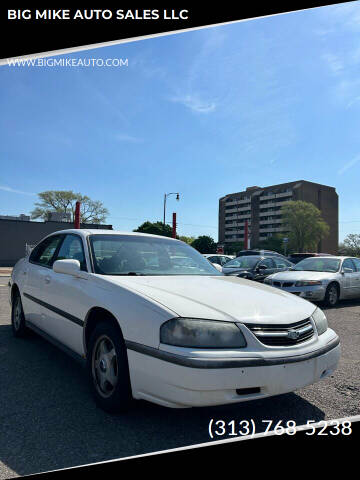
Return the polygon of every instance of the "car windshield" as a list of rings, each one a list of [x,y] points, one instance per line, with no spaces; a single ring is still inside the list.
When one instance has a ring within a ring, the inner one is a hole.
[[[331,272],[335,273],[335,272],[339,271],[340,265],[340,260],[335,258],[325,258],[314,257],[308,258],[300,261],[294,268],[294,270],[299,271],[308,271],[327,272]]]
[[[95,273],[106,275],[210,275],[223,275],[216,268],[195,249],[180,241],[176,241],[166,238],[129,235],[107,235],[95,234],[90,236],[90,243]]]
[[[241,256],[227,262],[224,266],[224,268],[237,268],[252,269],[259,261],[259,257],[251,256]]]

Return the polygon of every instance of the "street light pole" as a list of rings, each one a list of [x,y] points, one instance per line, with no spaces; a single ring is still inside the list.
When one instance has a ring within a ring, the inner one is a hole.
[[[169,193],[165,193],[164,195],[164,199],[163,216],[163,228],[165,232],[166,218],[166,205],[167,197],[171,195],[176,195],[176,200],[179,201],[180,197],[178,192],[173,192]]]

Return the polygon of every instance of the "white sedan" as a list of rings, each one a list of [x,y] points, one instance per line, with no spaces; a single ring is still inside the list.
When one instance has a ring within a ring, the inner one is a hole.
[[[270,275],[265,279],[265,283],[281,289],[312,301],[324,301],[330,307],[336,306],[339,300],[355,298],[360,298],[360,259],[355,257],[333,256],[328,256],[320,257],[312,257],[304,259],[298,263],[288,271],[277,273]]]
[[[29,255],[15,265],[9,285],[9,295],[12,308],[12,326],[15,337],[24,336],[30,328],[86,363],[90,383],[97,404],[109,412],[126,410],[132,399],[145,399],[167,407],[184,407],[226,404],[266,397],[292,391],[327,377],[336,369],[340,355],[339,337],[328,326],[324,313],[309,302],[277,289],[239,278],[222,275],[195,249],[178,240],[152,235],[111,231],[74,229],[57,232],[44,238]]]

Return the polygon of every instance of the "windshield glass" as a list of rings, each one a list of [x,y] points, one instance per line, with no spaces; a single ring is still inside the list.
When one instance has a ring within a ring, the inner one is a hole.
[[[259,257],[249,256],[242,256],[234,259],[228,262],[224,265],[224,268],[238,268],[251,269],[258,263],[260,259]]]
[[[300,271],[307,271],[328,272],[333,272],[333,273],[338,271],[340,267],[340,260],[335,258],[321,258],[314,257],[308,258],[303,260],[296,264],[293,270]]]
[[[196,250],[183,242],[162,238],[125,235],[106,235],[96,234],[90,236],[90,241],[95,273],[106,275],[216,275],[223,275],[215,267]]]

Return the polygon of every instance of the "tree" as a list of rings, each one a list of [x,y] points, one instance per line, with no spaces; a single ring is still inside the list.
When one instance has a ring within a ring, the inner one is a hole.
[[[339,244],[339,254],[349,256],[360,256],[360,234],[349,234],[344,240],[342,244]]]
[[[95,201],[86,196],[70,191],[46,191],[38,193],[38,196],[40,201],[35,203],[35,208],[31,213],[32,219],[41,218],[44,220],[49,220],[51,212],[61,212],[66,214],[71,213],[71,221],[74,222],[75,212],[75,206],[77,201],[81,202],[80,212],[82,223],[91,223],[99,224],[105,222],[108,211],[101,201]]]
[[[183,236],[179,236],[179,240],[180,240],[190,245],[191,245],[193,241],[194,241],[196,237],[190,236],[192,237]]]
[[[270,237],[269,237],[265,240],[259,242],[257,248],[260,249],[269,250],[274,251],[280,253],[284,253],[284,246],[283,239],[286,235],[274,235]]]
[[[217,246],[212,237],[204,235],[200,236],[194,240],[191,244],[191,246],[199,251],[199,252],[204,254],[209,253],[216,253],[216,248]]]
[[[293,251],[302,252],[312,250],[316,250],[320,240],[329,234],[329,225],[322,219],[320,210],[311,203],[302,201],[289,201],[284,203],[282,210],[283,225],[289,229],[289,239],[290,247]]]
[[[231,255],[237,255],[238,252],[244,249],[244,243],[242,242],[233,242],[229,243],[226,243],[224,246],[224,254]]]
[[[135,232],[139,232],[143,233],[159,235],[168,237],[172,237],[172,229],[170,226],[159,221],[155,222],[146,221],[137,228],[138,229],[132,230]]]

